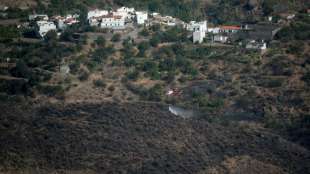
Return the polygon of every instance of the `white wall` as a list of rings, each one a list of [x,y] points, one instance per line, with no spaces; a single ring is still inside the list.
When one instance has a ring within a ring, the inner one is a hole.
[[[148,13],[146,12],[136,12],[136,19],[138,24],[144,24],[145,22],[148,18]]]

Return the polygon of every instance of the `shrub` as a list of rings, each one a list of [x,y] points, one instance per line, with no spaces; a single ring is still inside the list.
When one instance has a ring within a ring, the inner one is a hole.
[[[310,84],[310,71],[309,71],[304,75],[302,76],[301,80],[305,81],[309,86]]]
[[[155,34],[151,39],[150,41],[150,45],[154,47],[157,47],[158,45],[161,41],[161,40],[159,36]]]
[[[101,79],[96,79],[98,80],[94,80],[93,83],[96,87],[106,87],[106,83]]]
[[[151,88],[148,90],[147,97],[148,100],[159,101],[161,101],[163,93],[164,93],[163,91],[163,87],[159,84],[157,84],[155,85]]]
[[[0,38],[4,38],[9,39],[10,37],[10,39],[19,37],[20,35],[20,34],[16,27],[12,26],[4,27],[6,26],[0,26]]]
[[[99,36],[95,41],[95,42],[97,45],[97,46],[101,47],[105,47],[106,43],[106,41],[104,37],[103,36]]]
[[[88,79],[89,77],[89,73],[84,70],[80,73],[79,80],[84,81]]]
[[[111,39],[112,42],[119,42],[121,39],[121,35],[118,33],[117,33],[113,35]]]
[[[127,78],[131,80],[137,80],[139,76],[139,72],[136,70],[132,70],[134,71],[129,71],[126,75]]]
[[[140,33],[139,31],[139,35],[146,37],[149,36],[150,33],[149,32],[147,28],[144,28]]]
[[[108,87],[108,90],[111,92],[113,92],[115,89],[116,88],[112,85]]]
[[[62,95],[64,94],[64,90],[63,86],[59,85],[39,85],[38,88],[39,91],[44,94],[50,96]]]
[[[125,66],[129,67],[134,66],[137,64],[136,60],[133,58],[128,58],[124,60],[124,62]]]
[[[144,57],[145,55],[146,49],[147,51],[150,47],[149,43],[147,42],[141,42],[141,44],[140,42],[138,46],[139,52],[139,56]]]

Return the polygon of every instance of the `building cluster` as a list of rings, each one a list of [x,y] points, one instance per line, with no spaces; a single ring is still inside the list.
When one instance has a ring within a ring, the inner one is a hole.
[[[228,25],[223,26],[209,27],[207,21],[203,21],[199,22],[191,21],[190,23],[186,24],[185,28],[193,33],[192,35],[194,43],[202,43],[208,35],[212,42],[216,42],[225,44],[226,43],[238,43],[243,46],[247,49],[254,49],[263,50],[267,49],[267,42],[271,41],[274,37],[276,33],[280,30],[279,26],[271,24],[247,24],[240,26],[226,26]]]
[[[114,11],[110,11],[97,9],[91,10],[88,12],[87,19],[90,26],[94,26],[102,28],[115,29],[124,29],[126,28],[126,24],[129,23],[135,22],[140,25],[145,24],[145,23],[148,19],[148,13],[143,11],[136,11],[134,8],[122,7]]]
[[[62,31],[67,27],[74,24],[79,23],[79,15],[76,14],[72,15],[71,14],[64,16],[53,16],[49,18],[48,15],[42,14],[32,14],[34,15],[29,15],[28,20],[35,23],[35,30],[38,36],[43,37],[50,31],[54,30],[55,31]]]
[[[119,30],[125,29],[130,26],[141,25],[149,26],[158,24],[165,26],[181,26],[188,31],[192,33],[193,43],[202,43],[207,36],[212,42],[225,43],[236,43],[243,44],[248,49],[258,49],[263,50],[267,48],[267,42],[272,40],[275,35],[280,28],[270,23],[262,24],[236,26],[232,25],[214,26],[208,26],[208,21],[201,21],[199,22],[193,21],[186,23],[179,19],[169,16],[163,16],[158,13],[149,13],[145,11],[136,11],[134,8],[122,7],[115,10],[109,10],[93,9],[88,11],[87,16],[87,21],[90,26],[106,29]],[[37,32],[43,38],[47,32],[51,30],[63,31],[69,26],[78,23],[79,15],[76,14],[72,15],[70,14],[66,16],[54,16],[50,18],[44,14],[37,14],[28,16],[30,21],[35,21]],[[293,19],[296,15],[288,15],[288,19]],[[272,21],[272,17],[270,17],[269,21]]]

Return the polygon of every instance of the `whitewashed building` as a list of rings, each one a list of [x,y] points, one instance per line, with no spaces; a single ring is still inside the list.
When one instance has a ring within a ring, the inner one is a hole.
[[[148,13],[143,11],[137,11],[136,14],[136,20],[137,24],[144,24],[148,19]]]
[[[207,29],[208,33],[218,34],[220,32],[220,28],[218,27],[208,27]]]
[[[118,9],[117,8],[117,12],[123,12],[130,13],[134,14],[135,10],[134,8],[122,7]]]
[[[32,14],[34,15],[29,15],[28,18],[29,21],[38,20],[42,20],[46,21],[50,19],[49,18],[48,15],[44,14]]]
[[[213,37],[213,41],[215,42],[226,43],[227,42],[229,37],[228,36],[220,35],[216,35]]]
[[[125,18],[121,17],[123,16],[108,15],[107,16],[103,16],[101,19],[100,26],[101,28],[118,29],[124,29],[125,27]]]
[[[88,20],[91,18],[103,16],[107,15],[110,13],[106,10],[103,10],[96,9],[89,11],[87,17]]]
[[[191,21],[190,23],[186,25],[186,29],[189,31],[202,31],[207,32],[207,27],[208,29],[207,25],[207,21],[195,22],[197,21]]]
[[[99,26],[101,18],[102,17],[93,17],[89,19],[88,18],[89,25],[92,26]]]
[[[205,37],[206,37],[206,33],[201,31],[194,31],[193,34],[193,43],[202,43]]]
[[[64,17],[60,16],[56,16],[52,18],[56,21],[58,29],[63,30],[67,27],[74,24],[79,23],[79,19],[78,21],[79,16],[80,15],[76,14],[73,15],[70,14]]]
[[[192,31],[193,31],[193,42],[195,43],[199,42],[197,43],[202,43],[205,37],[206,37],[207,27],[208,29],[207,25],[207,21],[203,21],[199,22],[191,21],[189,25],[187,25],[187,30]]]
[[[259,42],[258,42],[254,40],[251,41],[246,44],[246,49],[254,49],[261,50],[265,50],[267,49],[267,45],[266,42],[263,41]]]
[[[54,30],[56,31],[57,29],[56,25],[52,22],[44,21],[37,21],[36,23],[37,27],[37,31],[40,36],[43,37],[45,36],[47,32]]]

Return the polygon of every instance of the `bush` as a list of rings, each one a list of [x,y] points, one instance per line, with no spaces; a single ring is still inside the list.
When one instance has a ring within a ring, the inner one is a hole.
[[[149,36],[150,33],[149,32],[147,28],[144,28],[140,33],[139,31],[139,35],[146,37]]]
[[[80,73],[79,80],[84,81],[88,79],[89,77],[89,73],[84,70]]]
[[[111,39],[112,42],[119,42],[121,39],[121,35],[118,33],[117,33],[113,35]]]
[[[154,35],[151,39],[150,41],[150,45],[154,47],[157,47],[158,45],[161,41],[160,37],[158,35]]]
[[[137,64],[136,60],[133,58],[128,58],[124,60],[124,62],[125,66],[129,67],[134,66]]]
[[[96,79],[98,80],[94,80],[93,83],[96,87],[106,87],[106,83],[101,79]]]
[[[141,44],[140,42],[138,46],[139,52],[139,54],[138,55],[142,57],[146,56],[145,55],[145,53],[150,47],[150,46],[148,42],[141,42]]]
[[[38,88],[39,91],[44,94],[50,96],[62,95],[64,94],[64,90],[63,86],[59,85],[39,85]]]
[[[260,82],[261,86],[268,88],[274,88],[281,87],[284,81],[283,79],[279,78],[273,78],[269,79],[264,79]]]
[[[137,80],[139,76],[139,72],[136,70],[132,70],[134,71],[129,71],[126,75],[127,78],[131,80]]]
[[[108,90],[111,92],[113,92],[115,89],[116,88],[112,85],[108,87]]]
[[[105,47],[106,43],[106,41],[104,37],[100,36],[95,40],[95,42],[97,45],[97,46],[101,47]]]
[[[310,84],[310,71],[308,72],[304,75],[302,76],[301,80],[305,81],[309,86]]]
[[[164,93],[163,91],[163,87],[159,84],[154,85],[152,88],[150,88],[147,94],[147,98],[148,100],[157,101],[161,101],[163,93]]]
[[[16,27],[14,26],[7,26],[9,27],[4,26],[0,26],[0,38],[10,39],[19,37],[20,35],[20,34]]]

